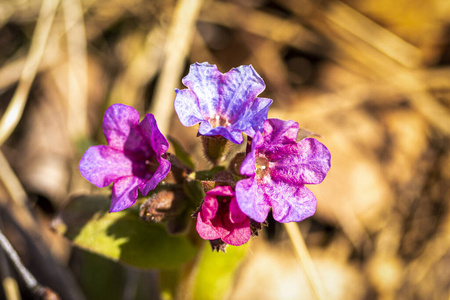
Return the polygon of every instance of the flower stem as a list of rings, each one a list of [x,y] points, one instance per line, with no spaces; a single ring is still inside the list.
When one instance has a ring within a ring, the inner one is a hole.
[[[300,230],[296,222],[292,222],[290,223],[285,223],[285,228],[293,245],[295,253],[300,262],[303,266],[305,273],[312,290],[314,298],[318,300],[323,300],[327,299],[325,290],[322,282],[315,268],[304,240],[301,234]]]

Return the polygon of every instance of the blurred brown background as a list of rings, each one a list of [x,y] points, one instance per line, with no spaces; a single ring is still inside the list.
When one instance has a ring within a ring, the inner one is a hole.
[[[116,102],[132,105],[140,111],[154,113],[162,130],[174,136],[201,160],[195,128],[183,128],[173,113],[174,87],[182,88],[181,78],[187,74],[189,63],[206,61],[216,64],[222,72],[243,64],[252,64],[268,86],[262,96],[275,99],[268,116],[298,121],[304,129],[319,135],[332,154],[332,168],[324,183],[311,188],[319,199],[316,216],[300,224],[307,244],[330,299],[450,299],[450,156],[449,152],[450,118],[450,0],[384,0],[346,1],[324,0],[165,1],[161,0],[2,0],[0,4],[0,159],[0,225],[30,268],[45,282],[52,282],[57,273],[75,298],[82,297],[76,278],[76,268],[66,266],[74,254],[67,242],[50,231],[49,223],[69,195],[93,191],[93,187],[82,178],[77,169],[78,162],[87,145],[105,142],[100,127],[105,108]],[[250,252],[240,271],[229,299],[307,299],[312,297],[300,265],[296,262],[288,239],[281,226],[270,224],[261,238],[252,240]],[[48,274],[38,265],[47,263]]]

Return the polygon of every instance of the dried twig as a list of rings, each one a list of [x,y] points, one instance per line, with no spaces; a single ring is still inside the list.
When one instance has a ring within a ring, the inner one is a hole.
[[[16,268],[17,271],[25,283],[28,289],[34,293],[37,296],[43,299],[50,299],[55,300],[59,299],[59,296],[48,288],[41,285],[22,263],[17,253],[9,242],[7,238],[3,234],[0,229],[0,245],[8,256]]]
[[[6,299],[7,300],[19,300],[20,298],[20,293],[18,287],[17,281],[12,276],[11,272],[5,253],[1,248],[0,250],[0,274],[3,288]]]

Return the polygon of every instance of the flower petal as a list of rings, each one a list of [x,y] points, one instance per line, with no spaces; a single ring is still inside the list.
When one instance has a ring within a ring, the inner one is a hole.
[[[255,168],[256,158],[256,151],[262,146],[264,141],[261,133],[257,132],[254,137],[252,141],[251,150],[246,156],[241,165],[240,169],[240,173],[243,175],[250,176],[254,176],[256,172],[256,166]]]
[[[292,185],[288,183],[279,181],[278,182],[274,182],[264,185],[264,191],[270,199],[270,204],[272,207],[272,213],[275,220],[282,223],[293,222],[299,222],[313,215],[316,210],[316,199],[314,195],[310,190],[303,186]]]
[[[190,66],[189,74],[182,79],[183,84],[189,88],[197,97],[199,110],[202,116],[207,119],[217,114],[219,106],[219,87],[221,83],[222,73],[217,69],[216,65],[212,65],[208,63],[195,63]]]
[[[235,194],[233,190],[230,186],[217,186],[207,192],[206,194],[208,195],[215,196],[234,197]]]
[[[112,104],[106,111],[104,115],[103,123],[102,128],[109,145],[111,147],[118,150],[123,150],[124,145],[127,140],[130,133],[131,128],[138,124],[139,120],[139,113],[133,107],[122,104]]]
[[[248,219],[247,215],[244,214],[239,207],[237,201],[235,197],[232,197],[229,206],[229,219],[232,223],[237,224],[239,224],[244,222]]]
[[[322,182],[330,168],[330,162],[331,156],[329,150],[320,142],[313,138],[306,138],[297,143],[279,147],[274,151],[269,154],[266,153],[267,157],[274,163],[270,166],[270,171],[271,175],[274,180],[289,182],[292,184],[318,184]]]
[[[238,122],[232,125],[232,130],[236,130],[244,132],[248,135],[253,137],[257,131],[262,131],[264,121],[267,119],[269,106],[272,104],[273,100],[268,98],[256,98],[251,107],[245,111],[245,112],[238,120]]]
[[[187,89],[181,90],[176,89],[176,96],[174,102],[174,107],[180,121],[184,126],[189,127],[194,125],[205,120],[207,124],[207,122],[200,112],[199,100],[196,95],[193,91]]]
[[[205,220],[201,215],[201,213],[200,212],[197,216],[196,229],[200,237],[207,240],[212,240],[216,239],[221,238],[221,234],[214,228],[209,220]]]
[[[232,142],[237,144],[241,144],[243,141],[242,131],[238,130],[239,131],[230,131],[230,129],[226,127],[220,126],[213,128],[212,127],[207,121],[201,123],[199,128],[199,132],[201,135],[212,136],[220,135]]]
[[[132,176],[132,162],[120,151],[104,145],[97,146],[91,146],[84,154],[79,164],[79,171],[87,180],[98,187],[105,187],[120,177],[128,176]]]
[[[265,85],[263,80],[251,65],[244,65],[239,67],[231,69],[228,73],[223,74],[220,87],[219,114],[227,118],[232,123],[236,122],[242,115],[246,114],[247,110],[253,106],[256,96],[262,92],[265,88]]]
[[[139,125],[139,128],[142,135],[148,142],[151,146],[153,150],[156,154],[157,157],[163,154],[168,150],[169,146],[168,141],[160,131],[157,125],[157,123],[153,114],[147,114],[144,118]]]
[[[137,191],[139,186],[142,182],[142,180],[136,177],[128,176],[129,177],[124,177],[114,182],[112,191],[112,195],[111,204],[109,212],[117,212],[127,208],[131,206],[136,202],[137,196]]]
[[[250,239],[251,235],[250,221],[247,217],[246,220],[233,229],[228,235],[224,236],[221,237],[222,241],[230,245],[237,246],[244,244]]]
[[[219,204],[217,200],[214,196],[210,195],[206,195],[202,204],[200,213],[202,216],[204,220],[210,220],[214,218],[219,208]]]
[[[156,171],[151,178],[141,185],[140,190],[142,194],[142,195],[146,196],[151,190],[155,189],[159,182],[160,182],[166,177],[169,172],[171,168],[171,164],[168,160],[158,157],[159,159],[158,158],[159,165]]]
[[[240,209],[249,217],[254,220],[258,222],[264,222],[266,219],[270,209],[270,204],[264,194],[263,190],[260,189],[255,178],[249,178],[238,181],[235,188],[236,194],[236,199]]]
[[[267,119],[264,123],[263,127],[264,129],[264,134],[265,140],[267,145],[276,145],[294,142],[296,141],[298,135],[299,125],[298,123],[291,120],[286,121],[278,119]]]

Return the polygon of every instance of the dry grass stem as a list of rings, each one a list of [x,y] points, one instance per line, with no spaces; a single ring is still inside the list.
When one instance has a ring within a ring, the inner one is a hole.
[[[0,122],[0,144],[1,146],[14,130],[22,115],[28,96],[29,91],[37,72],[40,62],[42,58],[50,31],[58,4],[60,0],[43,0],[41,9],[31,44],[28,56],[17,88],[11,101]]]
[[[130,50],[133,51],[133,58],[127,66],[125,70],[116,81],[112,89],[110,100],[108,102],[109,105],[118,102],[131,105],[135,107],[143,107],[142,103],[144,99],[145,89],[146,85],[154,79],[158,73],[164,52],[164,45],[166,41],[165,28],[160,26],[151,28],[149,32],[144,37],[144,47]],[[139,39],[142,33],[138,32],[137,34]]]
[[[7,190],[16,205],[23,207],[27,204],[27,195],[19,179],[18,179],[4,155],[0,150],[0,181],[4,186]]]
[[[221,2],[212,2],[205,6],[205,11],[199,16],[201,21],[213,23],[233,28],[242,28],[250,33],[258,35],[272,41],[288,45],[306,51],[321,51],[320,45],[321,39],[316,35],[302,25],[297,23],[292,20],[279,17],[266,13],[254,10],[247,10],[237,4]]]
[[[10,277],[5,277],[7,278],[3,278],[2,283],[3,288],[5,292],[5,294],[6,300],[19,300],[21,299],[19,290],[17,282],[14,278]]]
[[[294,221],[289,223],[284,223],[284,226],[292,243],[296,255],[303,267],[307,278],[312,290],[315,299],[319,300],[323,300],[327,299],[326,292],[323,284],[316,270],[305,243],[298,226]]]
[[[203,0],[179,0],[176,5],[165,48],[164,62],[158,82],[152,106],[150,112],[158,116],[158,127],[163,134],[167,134],[169,130],[170,121],[173,111],[173,104],[171,103],[174,97],[174,87],[178,86],[181,75],[184,65],[184,61],[187,56],[190,45],[191,45],[195,29],[195,22],[199,13]]]
[[[326,14],[329,19],[337,25],[343,28],[365,42],[369,44],[387,56],[393,59],[404,66],[410,68],[415,68],[421,65],[421,60],[420,51],[415,47],[401,39],[393,33],[377,24],[341,1],[333,1],[330,7]]]
[[[64,14],[64,21],[67,40],[68,54],[68,59],[69,63],[68,68],[67,119],[69,133],[74,141],[87,135],[87,57],[86,38],[81,0],[66,0],[62,2]]]

